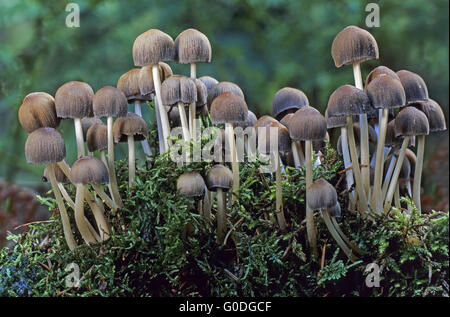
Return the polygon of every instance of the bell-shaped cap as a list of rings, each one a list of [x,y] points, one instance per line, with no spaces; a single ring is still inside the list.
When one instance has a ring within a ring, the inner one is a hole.
[[[327,129],[338,128],[347,126],[346,125],[346,117],[345,115],[330,117],[328,114],[328,109],[326,109],[325,114],[325,118],[327,122]]]
[[[206,185],[209,191],[217,191],[217,189],[222,189],[223,191],[227,191],[232,188],[233,184],[233,174],[229,168],[221,164],[217,164],[211,167],[206,176]]]
[[[397,72],[397,73],[403,86],[405,91],[406,101],[407,104],[414,102],[428,99],[428,90],[425,82],[418,74],[405,70],[401,70]]]
[[[211,88],[208,93],[207,102],[208,106],[211,107],[213,100],[220,95],[225,92],[229,92],[241,97],[244,98],[244,95],[240,87],[234,83],[224,81],[226,82],[220,82]]]
[[[439,104],[435,101],[431,99],[426,100],[411,104],[411,106],[414,106],[424,112],[428,119],[429,124],[430,132],[435,132],[444,131],[447,129],[446,126],[445,117],[443,112]]]
[[[243,129],[244,129],[248,127],[253,127],[256,122],[257,122],[257,118],[255,114],[252,111],[248,110],[247,117],[245,121],[236,123],[236,127],[240,127]]]
[[[271,151],[278,151],[282,152],[290,150],[291,142],[288,129],[283,125],[277,121],[271,122],[264,126],[257,129],[258,150],[263,154],[270,154]],[[272,144],[272,142],[276,142],[278,144]]]
[[[345,85],[336,89],[331,95],[328,102],[327,108],[328,116],[332,117],[336,116],[357,115],[367,113],[369,112],[371,108],[370,101],[367,95],[361,90],[351,85]]]
[[[362,62],[373,59],[378,59],[379,57],[378,45],[374,37],[367,31],[355,26],[348,26],[339,32],[333,40],[331,53],[336,67],[340,67],[344,65]]]
[[[337,201],[337,194],[335,188],[327,181],[321,178],[313,182],[307,189],[306,195],[307,203],[308,207],[314,210],[320,210],[325,209],[332,208],[336,205]]]
[[[327,127],[327,123],[325,118],[321,115],[319,111],[314,108],[310,106],[305,106],[296,111],[289,124],[289,130],[291,139],[295,141],[299,141],[312,140],[310,141],[322,140],[326,137]]]
[[[285,126],[285,127],[289,128],[289,123],[292,118],[294,114],[295,113],[289,113],[282,117],[282,118],[279,122]]]
[[[264,127],[272,123],[273,122],[277,122],[277,120],[272,117],[268,115],[264,115],[257,120],[253,126],[256,130],[257,129],[260,127]]]
[[[127,99],[130,104],[136,101],[151,101],[154,97],[150,94],[141,94],[140,87],[141,81],[140,77],[140,73],[141,69],[135,67],[122,75],[117,82],[117,88],[123,92]],[[153,87],[153,82],[151,79],[151,84]]]
[[[202,177],[199,173],[193,171],[191,172],[186,172],[181,175],[177,180],[177,191],[188,197],[202,197],[205,193],[205,189],[206,185]]]
[[[129,136],[133,136],[135,141],[142,141],[148,137],[148,130],[147,125],[144,119],[134,113],[129,112],[126,116],[118,118],[114,123],[113,128],[114,143],[127,142]]]
[[[104,163],[99,159],[93,156],[83,156],[73,163],[70,173],[70,177],[72,181],[76,184],[94,184],[101,185],[109,183],[109,176],[108,171]]]
[[[44,127],[35,130],[29,134],[25,144],[25,154],[28,163],[37,164],[35,165],[54,163],[62,161],[65,158],[66,152],[64,140],[61,134],[56,129],[48,127]]]
[[[366,91],[366,89],[367,87],[371,81],[381,75],[385,75],[397,80],[400,81],[400,79],[396,73],[392,70],[385,66],[378,66],[371,71],[366,78],[364,87]]]
[[[216,84],[220,83],[216,79],[210,76],[203,76],[198,78],[200,80],[204,83],[207,89],[207,93],[208,95],[210,91]]]
[[[247,119],[248,109],[247,105],[243,97],[234,94],[230,92],[225,92],[213,100],[210,111],[211,115],[211,119],[214,124],[227,123],[237,123],[245,121]]]
[[[100,151],[106,150],[108,145],[107,128],[106,124],[101,123],[97,123],[97,124],[92,125],[87,132],[86,139],[87,146],[89,151],[91,152]]]
[[[135,66],[141,66],[154,65],[160,62],[169,61],[173,61],[175,54],[175,47],[173,39],[168,34],[156,29],[150,29],[137,37],[134,42],[132,51],[133,53],[133,58]]]
[[[207,104],[207,90],[206,86],[202,81],[198,79],[194,79],[194,80],[196,87],[197,92],[196,95],[197,95],[196,108],[200,108]]]
[[[287,112],[294,112],[305,105],[309,105],[309,101],[307,97],[301,90],[294,88],[288,87],[284,87],[277,92],[274,97],[272,103],[272,114],[274,118],[278,120],[282,118]]]
[[[97,91],[93,99],[93,105],[94,115],[97,117],[121,117],[126,115],[128,110],[128,102],[126,97],[122,91],[117,88],[110,86],[105,86]]]
[[[195,29],[190,28],[180,33],[175,40],[175,56],[174,60],[179,63],[186,64],[202,62],[211,62],[211,45],[206,35],[199,31]]]
[[[74,118],[93,117],[93,101],[94,93],[91,87],[86,83],[78,81],[69,81],[57,89],[55,96],[55,104],[57,116],[61,118]]]
[[[23,100],[18,112],[18,119],[23,129],[28,133],[30,133],[39,128],[46,127],[56,128],[60,122],[60,118],[57,118],[54,98],[50,94],[43,92],[34,92],[27,95]]]
[[[386,147],[390,147],[398,145],[401,145],[403,138],[402,136],[396,136],[395,133],[395,118],[388,123],[386,128],[385,145]]]
[[[376,108],[394,108],[404,106],[406,101],[405,96],[405,92],[401,83],[401,82],[386,75],[380,75],[373,79],[366,88],[367,95],[369,98],[373,107]]]
[[[83,140],[87,141],[87,132],[91,126],[95,125],[96,124],[103,124],[103,123],[99,118],[93,117],[89,117],[85,118],[82,118],[81,120],[83,136]]]
[[[197,98],[197,88],[193,79],[189,77],[180,75],[173,75],[168,78],[162,83],[161,88],[161,96],[163,104],[167,106],[173,105],[179,102],[186,104],[196,102]]]
[[[53,168],[56,180],[59,183],[65,184],[69,183],[69,179],[59,166],[60,165],[55,164],[51,167]],[[50,181],[50,178],[48,169],[48,165],[47,165],[44,170],[44,174],[42,179],[45,183],[46,182]]]
[[[429,133],[429,125],[428,120],[425,114],[421,111],[414,107],[409,106],[402,109],[397,115],[395,119],[395,136],[405,136],[428,135]]]

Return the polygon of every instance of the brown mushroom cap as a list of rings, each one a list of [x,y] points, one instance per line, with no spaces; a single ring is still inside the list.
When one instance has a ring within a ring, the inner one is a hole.
[[[241,97],[230,92],[225,92],[213,100],[210,111],[211,113],[211,119],[214,124],[227,123],[237,123],[245,121],[247,118],[248,110],[247,105],[243,97]]]
[[[110,86],[105,86],[97,91],[93,99],[93,105],[94,115],[97,117],[121,117],[126,115],[128,110],[128,102],[126,97],[122,91],[117,88]]]
[[[196,102],[197,98],[197,88],[195,82],[192,78],[186,76],[178,75],[173,75],[168,78],[162,83],[161,88],[161,96],[163,104],[167,106],[174,105],[180,102],[187,104],[191,103]]]
[[[227,191],[232,188],[233,182],[233,175],[230,169],[221,164],[217,164],[212,166],[206,176],[206,182],[207,188],[211,191],[217,191],[217,189],[222,189],[223,191]]]
[[[373,79],[366,88],[367,94],[374,108],[394,108],[404,106],[406,101],[405,96],[405,92],[401,83],[401,82],[387,75],[380,75]]]
[[[121,75],[117,83],[117,88],[123,92],[129,102],[132,103],[136,101],[144,101],[148,100],[151,101],[154,97],[150,94],[141,94],[140,86],[144,80],[141,79],[140,76],[141,69],[137,68],[134,68]],[[153,81],[151,81],[151,85],[153,85]]]
[[[387,124],[385,140],[385,146],[392,146],[401,145],[403,138],[402,136],[396,136],[395,133],[395,120],[396,119],[392,120]]]
[[[27,95],[23,100],[18,112],[18,119],[23,129],[28,133],[30,133],[39,128],[44,127],[48,127],[55,128],[59,125],[60,121],[56,114],[55,102],[53,97],[47,93],[43,92],[34,92]]]
[[[236,127],[240,127],[243,129],[244,129],[248,127],[253,127],[256,122],[257,122],[257,118],[255,114],[252,111],[248,110],[247,117],[245,121],[236,123]]]
[[[426,100],[417,102],[410,105],[414,106],[424,112],[428,119],[429,123],[430,132],[435,132],[444,131],[447,129],[446,126],[445,117],[443,112],[439,104],[435,101],[431,99]]]
[[[65,157],[66,151],[63,137],[58,131],[53,128],[48,127],[44,127],[35,130],[29,134],[25,144],[25,154],[28,163],[37,164],[35,165],[54,163],[62,161]]]
[[[138,83],[139,93],[144,96],[149,100],[153,100],[155,92],[154,82],[153,81],[153,77],[152,66],[145,66],[140,69],[138,76]],[[173,75],[172,70],[169,65],[163,62],[159,62],[159,71],[161,83],[168,78]]]
[[[87,138],[87,132],[91,126],[95,125],[96,124],[103,124],[103,123],[99,118],[93,117],[88,117],[86,118],[82,118],[81,121],[83,134],[83,138],[86,142]]]
[[[336,116],[332,117],[328,116],[328,109],[326,109],[325,113],[325,117],[327,121],[327,129],[342,127],[346,126],[346,116],[342,115],[340,116]]]
[[[211,107],[213,100],[225,92],[229,92],[241,97],[244,98],[244,94],[239,86],[231,82],[225,82],[220,82],[214,86],[208,91],[207,102],[208,106]]]
[[[392,70],[385,66],[378,66],[371,71],[366,78],[364,88],[365,86],[365,91],[370,82],[374,79],[381,75],[385,75],[397,80],[400,81],[400,79],[396,73]]]
[[[125,117],[120,117],[114,122],[113,129],[114,142],[116,143],[123,142],[127,142],[128,136],[133,136],[135,141],[140,141],[146,139],[148,136],[148,130],[147,125],[144,119],[137,115],[133,113],[129,112]]]
[[[398,77],[399,77],[405,91],[406,101],[407,104],[414,102],[428,99],[428,92],[427,87],[424,81],[418,74],[405,70],[401,70],[397,72]]]
[[[133,58],[135,66],[141,66],[154,65],[160,62],[169,61],[173,61],[175,54],[175,45],[173,39],[168,34],[156,29],[150,29],[137,37],[134,42],[133,47]]]
[[[107,169],[105,165],[102,161],[95,157],[91,156],[84,156],[75,161],[71,168],[70,175],[71,180],[76,184],[81,184],[85,185],[90,183],[95,184],[101,185],[109,183],[109,177]]]
[[[70,81],[59,87],[55,95],[55,104],[57,116],[61,118],[74,118],[93,117],[93,101],[94,93],[91,87],[87,83],[76,81]]]
[[[271,146],[271,137],[277,140],[277,146],[276,150],[282,152],[289,151],[291,146],[291,142],[288,129],[283,125],[277,121],[271,122],[264,126],[257,129],[258,149],[261,153],[266,154],[270,154]]]
[[[331,95],[328,102],[327,109],[328,115],[329,117],[351,115],[357,115],[367,113],[369,112],[371,108],[370,101],[367,95],[361,90],[351,85],[344,85],[335,90]]]
[[[288,128],[289,128],[289,123],[292,118],[294,114],[295,113],[289,113],[284,116],[283,117],[279,122]]]
[[[344,65],[355,63],[360,63],[369,60],[379,58],[378,46],[374,37],[367,31],[355,26],[348,26],[339,32],[333,40],[331,53],[336,67],[340,67]]]
[[[272,117],[268,115],[264,115],[257,120],[253,126],[256,130],[257,129],[260,127],[264,127],[267,125],[272,123],[273,122],[277,122],[277,120]]]
[[[307,198],[307,205],[313,210],[318,210],[332,208],[336,205],[337,201],[337,194],[335,189],[330,183],[323,179],[319,179],[315,181],[308,187],[306,196]]]
[[[395,119],[395,135],[397,136],[401,135],[402,136],[429,135],[429,125],[428,120],[425,114],[421,111],[414,107],[409,106],[404,108],[400,111]]]
[[[305,106],[296,111],[289,124],[289,130],[291,139],[297,141],[301,141],[312,140],[310,141],[322,140],[326,137],[327,127],[327,123],[325,118],[321,115],[319,111],[314,108],[310,106]]]
[[[194,79],[197,91],[197,95],[196,108],[200,108],[204,106],[207,102],[207,90],[206,86],[202,81],[198,79]]]
[[[207,89],[207,94],[209,94],[210,90],[217,84],[219,83],[216,79],[210,76],[203,76],[198,78],[200,80],[204,83]]]
[[[180,33],[175,40],[175,55],[174,60],[179,63],[185,64],[203,62],[211,62],[211,46],[209,41],[206,35],[195,29],[190,28]]]
[[[92,125],[87,132],[86,139],[87,146],[89,151],[91,152],[100,151],[106,150],[108,145],[107,128],[106,124],[101,123],[97,123],[97,124]]]
[[[272,114],[274,118],[278,120],[283,117],[286,113],[288,111],[294,112],[305,105],[309,105],[309,101],[307,97],[301,90],[294,88],[289,87],[285,87],[276,92],[272,102]]]
[[[205,192],[205,183],[202,177],[199,173],[195,172],[184,172],[177,180],[177,191],[188,197],[202,197]]]
[[[54,172],[56,180],[59,183],[65,184],[69,183],[69,180],[65,174],[60,167],[56,164],[54,164],[53,167]],[[50,180],[50,177],[48,173],[48,167],[46,166],[44,170],[44,174],[42,179],[45,183],[46,182]]]

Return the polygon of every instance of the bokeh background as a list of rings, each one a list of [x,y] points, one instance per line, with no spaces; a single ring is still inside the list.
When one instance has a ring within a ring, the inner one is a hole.
[[[213,51],[212,63],[198,65],[198,76],[210,75],[221,81],[225,80],[237,83],[244,91],[249,108],[259,115],[270,114],[272,98],[277,90],[285,86],[297,87],[307,94],[311,104],[324,112],[329,95],[340,85],[353,83],[352,67],[335,68],[330,52],[333,37],[347,25],[355,25],[368,29],[375,37],[379,45],[380,59],[362,64],[363,78],[374,66],[385,65],[394,70],[407,69],[420,74],[426,82],[431,97],[443,107],[448,124],[449,104],[449,0],[403,0],[373,1],[380,6],[380,28],[367,28],[365,7],[370,1],[344,0],[335,1],[323,0],[214,0],[169,1],[165,0],[120,1],[116,0],[75,0],[81,11],[79,28],[69,28],[65,26],[67,1],[0,0],[0,228],[11,227],[11,221],[16,224],[47,217],[46,212],[38,210],[32,198],[36,192],[44,195],[49,186],[41,183],[43,167],[34,167],[26,163],[23,151],[26,135],[18,123],[17,112],[24,95],[34,91],[45,91],[53,95],[59,86],[70,80],[80,80],[89,83],[95,91],[106,85],[115,86],[120,75],[133,67],[132,46],[137,35],[151,28],[159,28],[175,38],[180,32],[189,27],[197,28],[209,37]],[[424,176],[424,205],[428,208],[448,210],[448,157],[449,145],[447,132],[427,137]],[[68,143],[68,163],[73,162],[76,153],[72,122],[62,122],[61,129]],[[188,74],[189,66],[170,63],[175,73]],[[145,117],[151,122],[152,112],[145,108]]]

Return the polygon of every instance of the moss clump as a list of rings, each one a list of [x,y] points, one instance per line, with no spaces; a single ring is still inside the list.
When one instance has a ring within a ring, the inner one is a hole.
[[[270,175],[259,173],[259,163],[241,163],[241,185],[240,198],[228,214],[228,227],[232,229],[223,248],[216,245],[214,217],[209,221],[199,215],[193,207],[195,202],[176,193],[176,178],[187,170],[195,170],[204,176],[210,167],[207,162],[193,163],[183,169],[164,156],[138,166],[136,187],[130,191],[127,186],[127,169],[124,161],[117,163],[118,180],[125,207],[114,214],[109,214],[113,235],[106,243],[89,246],[83,244],[71,253],[65,244],[58,215],[52,216],[52,222],[30,225],[27,233],[9,237],[17,242],[12,248],[0,250],[0,296],[418,296],[447,294],[448,270],[449,220],[448,213],[436,212],[421,215],[414,209],[412,215],[404,215],[398,210],[387,216],[376,217],[374,221],[367,221],[343,208],[342,229],[366,254],[359,262],[351,263],[340,250],[326,229],[319,214],[314,217],[318,226],[319,245],[325,254],[323,265],[312,260],[305,242],[304,205],[304,172],[287,167],[283,186],[284,208],[288,227],[287,232],[279,232],[274,215],[275,205],[275,181]],[[338,191],[344,190],[339,171],[343,168],[334,150],[327,148],[323,164],[314,170],[314,178],[323,177],[336,186]],[[381,267],[379,288],[366,287],[364,269],[373,261]],[[79,265],[79,284],[71,287],[66,285],[66,280],[72,271],[65,271],[71,262]],[[56,212],[56,205],[53,199],[47,197],[43,202]],[[341,201],[342,207],[348,202]]]

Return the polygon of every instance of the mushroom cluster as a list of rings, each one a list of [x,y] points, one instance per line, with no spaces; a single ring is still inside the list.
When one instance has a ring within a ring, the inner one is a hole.
[[[195,148],[201,146],[206,128],[215,128],[213,145],[219,149],[218,159],[201,172],[188,168],[178,177],[177,192],[195,202],[188,208],[216,223],[218,245],[226,245],[228,210],[240,205],[240,164],[255,158],[271,162],[270,176],[274,181],[274,224],[283,232],[293,229],[283,210],[283,186],[288,165],[303,176],[306,201],[303,205],[306,225],[307,243],[313,256],[318,259],[316,211],[320,214],[331,235],[349,258],[354,261],[363,252],[341,230],[338,220],[346,211],[356,212],[369,221],[376,215],[390,212],[392,205],[401,209],[400,195],[409,197],[420,211],[421,180],[423,167],[425,136],[430,133],[446,130],[444,115],[438,103],[429,98],[425,82],[419,75],[405,70],[395,72],[382,65],[372,70],[363,83],[360,64],[368,60],[379,59],[379,50],[375,38],[367,31],[355,26],[348,26],[337,34],[332,44],[331,54],[336,66],[353,65],[354,85],[344,84],[331,93],[324,116],[312,105],[304,92],[294,87],[283,87],[275,93],[272,102],[272,116],[264,115],[258,118],[249,108],[243,90],[235,83],[217,80],[207,75],[197,78],[197,63],[211,62],[212,50],[207,36],[196,29],[186,29],[175,38],[159,30],[151,29],[135,38],[132,51],[135,68],[126,72],[118,79],[116,87],[108,86],[101,88],[95,93],[87,83],[76,81],[65,83],[56,91],[55,98],[44,92],[31,93],[25,97],[18,113],[20,124],[29,135],[25,147],[27,161],[34,164],[46,164],[45,178],[50,180],[57,201],[66,240],[70,250],[77,246],[67,212],[66,205],[74,210],[75,224],[86,244],[102,242],[111,235],[104,206],[114,212],[124,206],[120,195],[135,187],[136,173],[135,141],[140,141],[146,157],[155,156],[158,150],[150,148],[148,126],[142,115],[142,105],[153,105],[158,139],[159,155],[180,150],[175,144],[182,145],[184,166],[193,166]],[[328,129],[339,128],[340,135],[336,147],[343,160],[346,190],[338,195],[334,186],[325,179],[315,179],[314,169],[323,163],[323,153],[330,144]],[[74,119],[77,150],[77,157],[71,168],[65,160],[65,142],[57,127],[63,118]],[[114,150],[118,142],[128,142],[128,186],[117,183]],[[166,61],[190,65],[190,76],[174,74]],[[95,225],[86,217],[84,199],[88,203],[95,220]],[[74,200],[66,190],[67,184],[73,184],[77,190]],[[181,127],[181,138],[174,138],[171,129]],[[129,103],[134,107],[134,112],[128,112]],[[109,195],[104,190],[104,186],[108,187]],[[411,212],[409,206],[403,211]],[[417,148],[415,153],[409,147]]]

